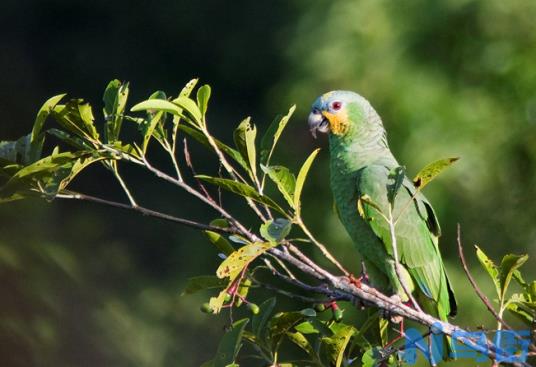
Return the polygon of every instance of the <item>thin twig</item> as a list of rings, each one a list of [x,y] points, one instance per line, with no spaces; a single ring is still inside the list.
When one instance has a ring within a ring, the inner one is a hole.
[[[464,271],[471,285],[483,303],[490,312],[496,319],[500,323],[509,330],[513,330],[498,314],[493,307],[490,301],[486,295],[482,291],[476,283],[468,268],[464,255],[463,251],[463,247],[461,239],[461,232],[460,225],[458,222],[457,229],[457,234],[458,254]]]
[[[225,228],[208,225],[182,218],[159,212],[140,206],[134,206],[96,197],[84,194],[68,191],[63,191],[63,193],[56,195],[56,198],[65,199],[70,199],[87,201],[118,208],[134,211],[146,216],[154,217],[179,224],[196,229],[203,230],[208,230],[220,233],[231,234],[238,234],[240,232],[232,228]]]
[[[325,257],[329,260],[346,276],[350,276],[350,274],[335,258],[327,249],[325,246],[316,239],[306,226],[301,218],[297,218],[297,223],[305,234],[312,242],[322,253]]]
[[[206,197],[210,200],[214,201],[214,200],[211,196],[206,188],[198,178],[196,178],[196,172],[194,168],[191,160],[191,156],[189,152],[187,140],[185,137],[183,140],[183,151],[186,164],[188,168],[189,168],[192,175],[195,179],[197,184]]]

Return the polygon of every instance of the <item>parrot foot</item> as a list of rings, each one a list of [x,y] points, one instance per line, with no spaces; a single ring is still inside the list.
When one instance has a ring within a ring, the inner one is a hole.
[[[393,323],[397,324],[401,324],[403,321],[403,317],[398,315],[392,315],[389,311],[385,310],[382,310],[383,316],[383,318],[388,319]],[[394,303],[401,303],[401,297],[397,294],[395,294],[389,297]]]

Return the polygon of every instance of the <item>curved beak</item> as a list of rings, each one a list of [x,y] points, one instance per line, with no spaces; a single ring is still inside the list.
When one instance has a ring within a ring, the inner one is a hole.
[[[308,121],[308,125],[312,135],[316,140],[316,135],[317,131],[323,133],[327,133],[329,130],[329,122],[327,119],[320,111],[314,110],[309,114]]]

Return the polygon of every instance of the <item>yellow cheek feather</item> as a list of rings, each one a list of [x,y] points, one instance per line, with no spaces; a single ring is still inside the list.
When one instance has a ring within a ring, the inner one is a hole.
[[[322,114],[329,122],[330,126],[330,130],[332,134],[339,135],[344,135],[348,131],[349,125],[348,119],[346,111],[342,110],[336,114],[333,114],[329,112],[323,111]]]

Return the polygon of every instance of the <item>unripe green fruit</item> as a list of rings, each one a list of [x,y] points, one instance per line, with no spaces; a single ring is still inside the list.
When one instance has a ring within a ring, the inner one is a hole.
[[[232,297],[232,295],[228,293],[226,293],[224,298],[224,302],[228,302],[231,301]]]
[[[212,314],[214,311],[210,305],[209,303],[203,303],[200,308],[201,312],[209,314]]]
[[[260,310],[259,306],[254,303],[250,303],[246,305],[252,314],[257,315],[260,311]]]
[[[237,297],[235,301],[235,305],[236,307],[240,307],[243,303],[243,300],[239,297]]]
[[[333,311],[333,318],[336,322],[340,322],[342,320],[343,316],[343,310],[342,310],[339,308],[334,308]]]
[[[325,311],[326,308],[324,304],[320,303],[319,304],[315,304],[314,307],[314,308],[317,312],[321,312]]]

